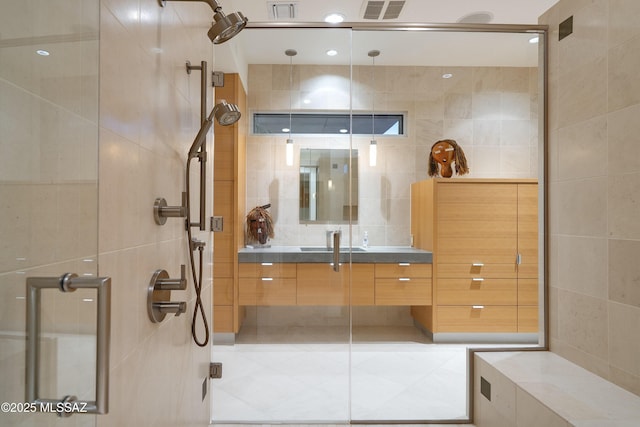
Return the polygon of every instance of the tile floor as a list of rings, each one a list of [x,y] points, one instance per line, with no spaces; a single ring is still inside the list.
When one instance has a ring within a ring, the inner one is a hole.
[[[393,421],[414,422],[428,420],[463,420],[467,418],[467,357],[465,345],[432,344],[424,334],[412,327],[355,327],[350,351],[348,328],[307,327],[243,328],[234,345],[213,345],[213,361],[223,362],[223,378],[211,382],[213,423],[280,423],[284,422],[341,424],[348,420],[379,422]]]

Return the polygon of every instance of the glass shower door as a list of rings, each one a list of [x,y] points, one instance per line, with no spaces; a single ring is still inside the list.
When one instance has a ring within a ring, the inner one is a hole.
[[[349,127],[350,99],[350,29],[292,29],[246,28],[234,41],[238,50],[252,53],[245,80],[250,128],[246,134],[246,215],[254,209],[267,211],[273,223],[274,235],[266,243],[249,239],[239,253],[237,298],[241,313],[241,326],[232,345],[213,345],[213,361],[223,363],[223,376],[212,381],[212,420],[217,423],[344,423],[349,421],[350,293],[351,197],[349,186],[352,176]],[[311,132],[306,128],[314,113],[329,111],[346,115],[346,119],[333,133]],[[339,236],[341,240],[337,261],[329,248]],[[277,115],[261,124],[256,113]],[[250,215],[248,227],[259,227],[259,220]],[[337,51],[335,56],[326,55],[325,42]],[[328,152],[340,152],[346,156],[334,157]]]
[[[366,152],[371,139],[376,139],[377,162],[363,162],[360,172],[361,216],[353,234],[362,236],[368,230],[369,246],[423,249],[433,252],[432,263],[425,267],[426,274],[419,273],[420,264],[406,262],[393,265],[387,262],[376,263],[376,304],[372,307],[353,307],[351,376],[352,380],[351,419],[360,422],[418,422],[468,419],[468,347],[538,344],[537,322],[525,325],[522,313],[538,310],[533,299],[523,304],[526,286],[532,284],[536,294],[537,279],[527,284],[515,274],[517,254],[498,266],[500,273],[469,264],[441,264],[435,238],[444,235],[444,224],[459,220],[460,226],[447,228],[448,250],[453,253],[466,251],[458,242],[476,239],[475,228],[482,228],[488,240],[508,227],[493,227],[493,218],[472,222],[463,192],[451,197],[449,210],[434,208],[436,198],[412,199],[412,183],[431,183],[430,154],[436,141],[454,139],[464,154],[454,158],[458,167],[465,153],[470,175],[454,174],[450,181],[471,182],[484,180],[498,182],[538,178],[541,115],[538,108],[542,86],[541,49],[529,40],[538,34],[507,32],[495,25],[490,32],[468,31],[398,31],[365,29],[353,31],[353,109],[375,109],[376,113],[404,113],[407,124],[401,137],[379,129],[371,136],[353,136],[353,148]],[[402,295],[417,291],[420,286],[428,288],[429,298],[402,299]],[[422,203],[439,222],[429,223],[426,215],[416,215]],[[502,324],[486,317],[493,311],[505,314]],[[532,251],[525,248],[529,260],[536,258],[535,230]],[[479,259],[492,248],[480,242]],[[456,312],[448,319],[456,328],[444,324],[445,313]],[[516,229],[515,209],[509,227]],[[492,204],[492,197],[486,197],[481,203]],[[392,292],[397,295],[392,302],[387,295]],[[372,59],[371,50],[380,51]],[[516,238],[509,241],[515,247]]]
[[[35,406],[27,401],[25,379],[33,370],[27,369],[27,279],[31,277],[59,277],[68,272],[77,273],[82,279],[95,278],[97,270],[98,59],[99,2],[82,0],[50,1],[4,1],[0,6],[0,27],[2,31],[0,50],[0,231],[2,238],[0,253],[0,401],[5,402],[0,413],[0,423],[4,426],[38,426],[55,424],[57,404]],[[39,347],[37,397],[59,399],[71,394],[82,400],[95,400],[96,321],[97,297],[95,290],[81,290],[64,294],[55,289],[42,289],[39,293],[40,332],[34,346]],[[92,426],[97,422],[94,415],[75,415],[75,425]]]

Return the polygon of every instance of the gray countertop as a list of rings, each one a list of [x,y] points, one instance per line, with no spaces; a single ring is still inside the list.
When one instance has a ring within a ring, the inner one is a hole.
[[[238,251],[239,262],[244,263],[266,262],[281,263],[316,263],[333,262],[333,253],[324,247],[276,246],[267,248],[244,248]],[[348,262],[359,263],[397,263],[401,262],[414,263],[432,263],[432,252],[410,247],[382,246],[375,246],[366,248],[355,247],[351,250],[343,248],[340,255],[340,261],[344,263]]]

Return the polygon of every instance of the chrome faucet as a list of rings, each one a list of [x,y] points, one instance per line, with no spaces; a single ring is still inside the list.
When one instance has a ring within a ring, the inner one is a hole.
[[[331,231],[331,230],[326,231],[327,246],[327,250],[333,251],[333,261],[332,265],[334,271],[339,272],[340,264],[339,260],[340,256],[341,229]]]
[[[327,230],[326,233],[326,246],[327,250],[333,250],[334,248],[335,235],[337,234],[339,236],[338,238],[338,242],[340,241],[341,237],[341,229],[336,229],[338,230]]]

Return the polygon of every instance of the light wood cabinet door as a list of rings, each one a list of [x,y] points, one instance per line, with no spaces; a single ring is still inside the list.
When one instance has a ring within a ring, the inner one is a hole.
[[[537,185],[531,185],[522,184],[518,186],[518,252],[520,255],[520,263],[518,266],[518,276],[522,278],[534,278],[538,277],[538,189]]]
[[[538,277],[538,185],[534,180],[504,179],[431,179],[412,185],[412,232],[419,232],[420,248],[434,251],[434,309],[421,311],[423,317],[419,321],[435,332],[537,332]]]

